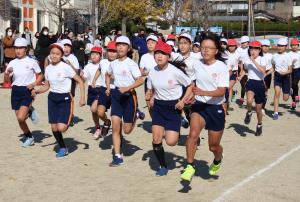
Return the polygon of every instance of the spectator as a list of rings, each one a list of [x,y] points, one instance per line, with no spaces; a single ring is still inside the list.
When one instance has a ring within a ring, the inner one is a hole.
[[[115,30],[111,30],[109,35],[105,37],[104,43],[104,47],[106,48],[109,42],[114,41],[115,41]]]
[[[40,33],[38,32],[36,32],[33,39],[32,38],[32,43],[33,49],[36,49],[36,47],[39,36]]]
[[[49,31],[48,27],[43,27],[40,33],[39,38],[37,42],[37,44],[38,48],[36,48],[35,53],[35,55],[38,61],[42,71],[44,74],[44,63],[45,59],[49,54],[50,52],[49,47],[51,44],[51,40],[49,36]]]
[[[139,56],[139,60],[141,59],[142,55],[146,54],[148,51],[147,47],[146,36],[144,32],[144,30],[141,30],[137,40],[136,43],[137,49],[138,47]]]
[[[80,34],[78,34],[75,41],[73,43],[73,50],[74,54],[77,58],[81,69],[83,69],[83,68],[85,64],[85,45],[83,41],[83,39]]]
[[[97,34],[94,42],[94,47],[101,47],[102,46],[101,37],[99,34]]]
[[[9,62],[15,58],[15,51],[13,46],[14,44],[13,32],[11,28],[10,27],[6,29],[5,36],[3,40],[4,56],[4,63],[5,63],[4,67],[6,67],[6,66]]]
[[[194,39],[194,43],[199,42],[197,43],[201,43],[201,35],[199,31],[198,32],[197,30],[196,35]]]
[[[26,39],[28,46],[28,48],[29,50],[32,46],[32,41],[31,34],[28,27],[25,27],[24,32],[22,35],[22,38]]]
[[[93,45],[94,42],[93,29],[91,28],[90,27],[88,34],[88,38]]]

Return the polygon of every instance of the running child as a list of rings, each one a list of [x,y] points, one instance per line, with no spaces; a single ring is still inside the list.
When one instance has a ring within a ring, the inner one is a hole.
[[[117,47],[118,59],[112,62],[107,72],[106,79],[106,94],[111,96],[112,104],[111,108],[112,128],[113,154],[113,159],[109,166],[114,167],[119,166],[123,164],[123,158],[121,154],[121,138],[122,126],[125,134],[130,134],[134,128],[135,122],[137,118],[137,98],[136,93],[134,89],[142,85],[144,81],[138,66],[134,61],[127,57],[128,52],[130,47],[130,41],[128,37],[124,36],[119,36],[116,41]],[[115,88],[110,90],[111,79],[114,78],[114,82]]]
[[[260,136],[262,133],[262,106],[265,100],[265,87],[264,78],[266,70],[267,61],[263,56],[261,44],[259,41],[252,41],[249,45],[249,59],[244,61],[245,68],[248,72],[248,80],[246,84],[247,96],[247,112],[244,121],[245,124],[249,124],[251,120],[252,112],[252,104],[255,99],[256,107],[257,121],[258,121],[255,134],[256,136]]]
[[[84,84],[80,77],[76,74],[72,67],[62,61],[63,56],[64,52],[64,46],[60,43],[55,43],[49,46],[50,50],[51,63],[47,67],[45,71],[45,85],[42,87],[33,91],[33,95],[44,93],[50,89],[48,96],[48,118],[51,125],[52,132],[59,146],[59,150],[56,154],[57,158],[63,157],[67,155],[68,151],[64,141],[62,133],[66,132],[70,124],[72,118],[73,110],[73,98],[71,94],[71,85],[72,79],[79,83],[80,91],[80,98],[79,105],[84,107],[85,103],[85,97]]]
[[[292,67],[295,63],[297,61],[292,61],[290,56],[286,51],[288,43],[288,42],[287,38],[280,38],[277,43],[277,52],[273,57],[272,64],[273,62],[273,67],[275,71],[274,76],[274,86],[275,90],[274,101],[274,109],[273,120],[278,120],[279,118],[278,110],[280,94],[282,89],[283,95],[283,99],[284,101],[288,101],[290,92],[291,90],[291,82],[290,75],[292,71]]]
[[[292,104],[291,109],[294,110],[296,109],[296,103],[299,102],[299,97],[298,93],[299,89],[298,85],[300,77],[300,55],[299,46],[299,42],[297,38],[293,38],[290,43],[291,47],[291,51],[289,53],[291,57],[292,63],[292,85]]]
[[[39,66],[35,60],[30,58],[26,55],[27,49],[27,43],[26,39],[22,38],[17,38],[14,43],[15,55],[16,53],[16,59],[10,61],[5,71],[4,76],[4,82],[9,82],[12,76],[11,106],[15,113],[19,126],[23,133],[25,138],[24,142],[22,143],[22,147],[28,147],[34,145],[34,138],[26,122],[27,118],[29,117],[32,119],[33,123],[37,123],[37,114],[32,106],[33,98],[31,92],[38,83],[42,81],[43,77],[41,70]],[[36,79],[36,74],[39,76]]]
[[[111,122],[107,117],[106,111],[111,107],[111,97],[107,95],[106,94],[106,82],[105,80],[106,74],[110,66],[111,62],[117,59],[117,50],[115,41],[112,41],[108,43],[106,51],[106,58],[108,59],[103,59],[100,61],[100,65],[95,74],[94,79],[93,77],[92,87],[100,86],[99,89],[100,95],[99,93],[97,111],[98,115],[100,118],[104,123],[103,127],[101,129],[100,133],[100,137],[104,137],[108,134],[110,126],[111,126]],[[110,84],[110,89],[114,89],[115,87],[112,81]]]
[[[149,75],[147,97],[146,95],[147,100],[151,101],[151,106],[153,107],[152,120],[152,128],[153,140],[152,144],[154,153],[160,165],[160,169],[156,173],[157,176],[163,176],[168,174],[168,168],[165,159],[165,154],[162,142],[163,138],[169,146],[175,146],[179,139],[181,123],[181,113],[185,103],[184,104],[185,97],[183,97],[183,87],[186,88],[191,84],[191,80],[187,75],[184,68],[180,66],[177,67],[169,63],[169,58],[170,60],[172,50],[170,46],[162,42],[156,45],[154,55],[157,65],[154,69],[150,71]]]
[[[209,149],[214,155],[214,159],[209,168],[209,175],[216,175],[221,168],[223,149],[220,144],[224,129],[225,121],[225,113],[222,104],[225,100],[225,92],[229,85],[229,74],[228,69],[220,53],[221,48],[219,43],[215,38],[207,36],[201,43],[201,51],[203,58],[201,61],[200,66],[195,67],[195,86],[191,85],[191,88],[195,97],[196,101],[192,106],[191,111],[190,132],[186,143],[187,161],[188,164],[181,176],[183,180],[191,181],[191,180],[195,173],[194,159],[197,148],[197,141],[201,132],[204,128],[208,130],[208,137]]]

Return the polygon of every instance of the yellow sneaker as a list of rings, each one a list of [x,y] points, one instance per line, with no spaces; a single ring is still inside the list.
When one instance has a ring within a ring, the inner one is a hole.
[[[209,169],[209,175],[216,175],[217,173],[217,171],[218,173],[221,168],[222,161],[217,165],[216,166],[213,162],[210,166]]]
[[[188,164],[184,171],[182,175],[181,174],[181,178],[182,180],[191,181],[191,180],[195,173],[195,170],[193,166],[189,165]]]

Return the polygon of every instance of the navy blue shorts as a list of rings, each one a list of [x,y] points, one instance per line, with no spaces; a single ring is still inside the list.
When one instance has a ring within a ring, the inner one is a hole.
[[[168,101],[158,100],[154,100],[154,104],[152,112],[152,125],[156,125],[164,127],[165,130],[180,132],[181,122],[181,110],[177,110],[176,111],[175,106],[178,101],[176,100]]]
[[[63,123],[69,125],[70,125],[72,119],[73,111],[73,99],[70,94],[71,93],[58,93],[50,92],[48,95],[48,116],[49,122],[50,124]]]
[[[267,89],[270,89],[271,86],[272,74],[270,74],[264,78],[265,85]]]
[[[87,101],[87,105],[91,106],[92,105],[94,101],[98,100],[100,93],[100,87],[93,88],[92,86],[88,86],[88,92]]]
[[[135,91],[129,92],[122,94],[119,90],[118,88],[111,90],[111,104],[112,102],[111,109],[111,116],[117,116],[121,118],[122,119],[123,117],[123,122],[126,123],[134,123],[136,114],[137,106],[137,99]]]
[[[265,102],[265,86],[264,81],[255,80],[249,79],[246,84],[246,90],[248,91],[252,91],[254,94],[255,103],[257,104],[261,104]]]
[[[300,79],[300,68],[296,68],[298,69],[293,69],[292,72],[292,78],[296,78]]]
[[[274,86],[278,86],[282,88],[282,92],[285,94],[289,94],[290,93],[291,85],[290,75],[281,75],[277,72],[275,72],[274,77]]]
[[[33,100],[33,99],[31,96],[31,91],[25,86],[12,86],[11,97],[11,106],[13,110],[19,110],[21,106],[24,106],[29,107]]]
[[[230,77],[230,82],[232,80],[236,81],[238,73],[238,70],[234,71],[232,71],[232,75]]]
[[[106,109],[106,110],[110,108],[111,104],[111,97],[106,95],[105,90],[106,92],[106,88],[102,86],[100,88],[100,94],[98,100],[98,105],[101,105],[105,107]]]
[[[205,121],[206,122],[205,129],[215,131],[221,131],[224,129],[225,125],[225,114],[222,105],[213,105],[204,103],[197,101],[196,102],[196,103],[192,105],[191,111],[193,112],[191,113],[198,113]]]

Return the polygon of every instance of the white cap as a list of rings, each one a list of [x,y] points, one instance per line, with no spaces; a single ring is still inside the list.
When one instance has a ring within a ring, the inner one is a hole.
[[[22,38],[17,38],[14,43],[14,47],[27,47],[28,44],[26,39]]]
[[[222,38],[221,37],[220,42],[225,42],[227,45],[228,41],[226,38]]]
[[[287,46],[288,44],[288,39],[286,38],[279,38],[277,42],[277,45]]]
[[[270,46],[271,45],[269,40],[268,39],[264,39],[261,41],[261,45],[264,46]]]
[[[165,43],[173,47],[175,46],[175,45],[174,41],[170,40],[169,40]]]
[[[63,44],[63,45],[67,45],[72,46],[72,44],[71,40],[67,39],[64,39],[59,42]]]
[[[64,46],[61,42],[57,42],[55,43],[54,43],[50,45],[50,49],[54,48],[55,47],[59,48],[60,49],[62,50],[60,51],[64,51]]]
[[[191,43],[192,41],[191,35],[187,33],[185,33],[181,34],[178,38],[178,39],[182,38],[186,38],[190,40]]]
[[[130,47],[130,41],[128,37],[126,36],[120,36],[116,39],[116,43],[124,43],[129,45]]]
[[[249,42],[250,40],[248,36],[242,36],[241,39],[241,43]]]
[[[200,46],[200,43],[198,42],[196,42],[192,45],[196,45]]]
[[[146,39],[146,41],[151,40],[158,42],[158,40],[157,36],[153,35],[149,35]]]

